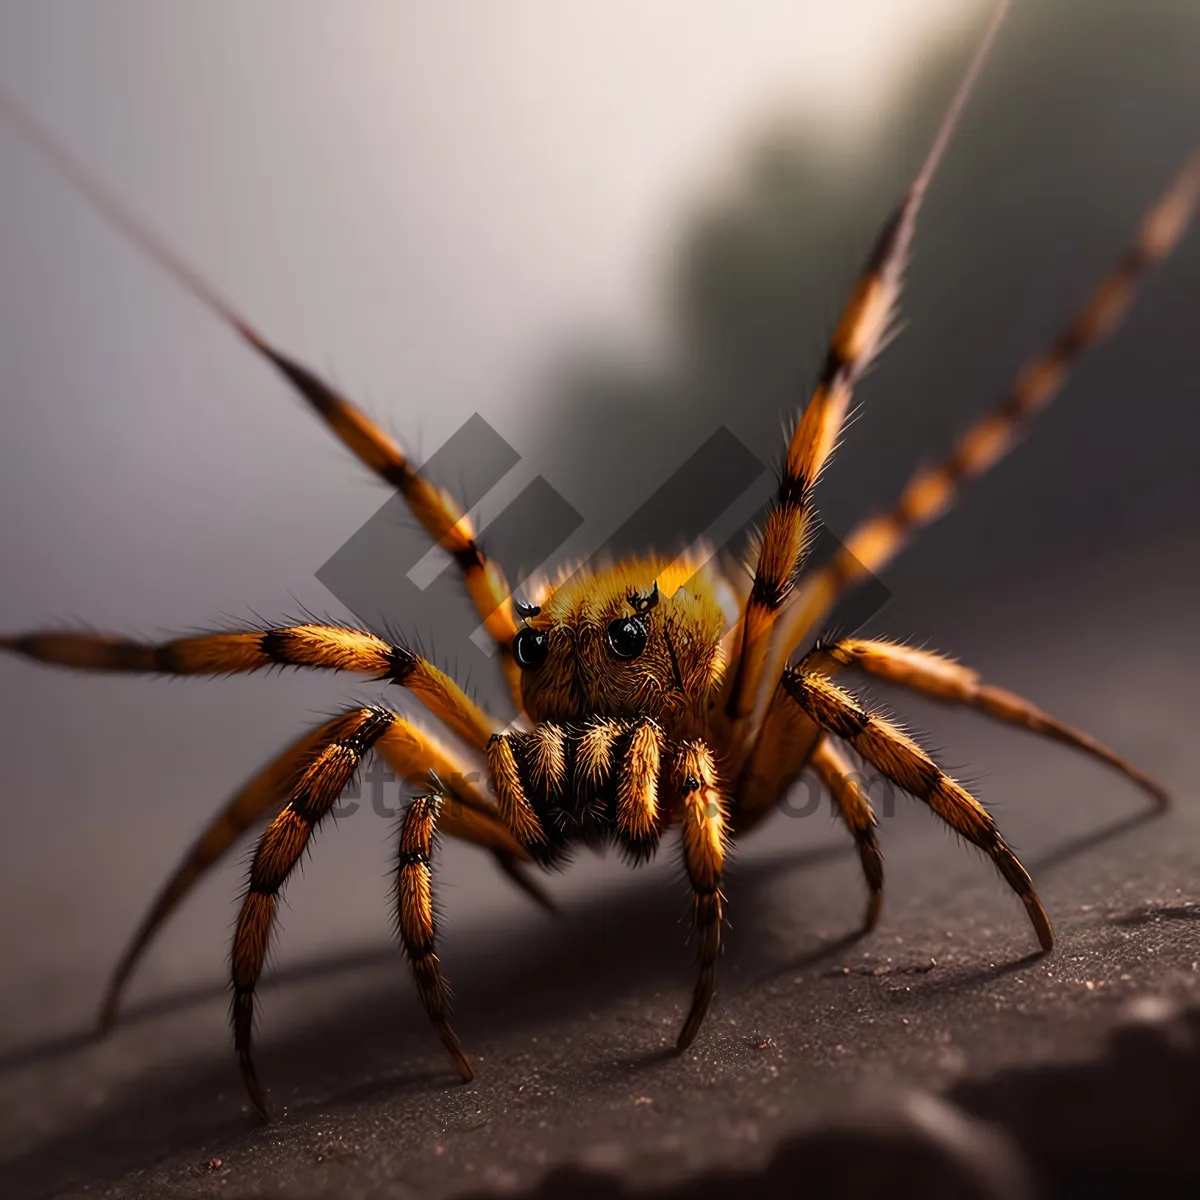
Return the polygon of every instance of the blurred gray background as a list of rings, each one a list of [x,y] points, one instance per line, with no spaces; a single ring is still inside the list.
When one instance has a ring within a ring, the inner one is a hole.
[[[492,510],[539,472],[586,518],[576,549],[596,544],[723,423],[767,463],[780,453],[780,425],[800,404],[865,250],[918,163],[988,6],[952,0],[633,4],[530,0],[489,5],[44,3],[0,3],[0,80],[282,347],[331,377],[424,458],[478,411],[522,454],[522,466],[489,501]],[[388,498],[239,342],[109,229],[6,128],[0,125],[0,499],[5,631],[68,621],[146,635],[298,609],[340,610],[314,573]],[[1197,566],[1200,238],[1194,233],[1150,282],[1119,336],[1086,361],[1031,437],[888,572],[893,601],[870,628],[950,650],[1165,776],[1191,829]],[[1200,8],[1190,0],[1046,0],[1017,3],[926,205],[904,302],[905,330],[860,389],[863,407],[821,489],[822,514],[838,534],[889,501],[917,462],[934,460],[989,405],[1108,268],[1198,135]],[[82,1027],[124,939],[179,853],[225,796],[274,750],[348,697],[380,694],[339,678],[294,675],[214,681],[87,677],[2,660],[0,924],[0,1048],[17,1048]],[[1139,798],[1091,764],[957,715],[894,697],[999,812],[1012,841],[1035,856],[1139,807]],[[391,821],[364,810],[319,835],[313,857],[289,891],[277,959],[285,966],[388,943]],[[236,1093],[218,994],[242,861],[234,855],[171,923],[132,987],[133,1005],[194,986],[216,988],[187,1054],[216,1057]],[[889,856],[889,925],[928,904],[962,908],[958,884],[1022,946],[1018,909],[985,867],[918,819],[908,851]],[[474,851],[448,847],[441,880],[449,945],[496,945],[510,927],[533,947],[545,926]],[[27,1148],[119,1086],[58,1081],[48,1112],[9,1121],[10,1150]],[[825,816],[777,822],[738,859],[844,844]],[[619,864],[586,862],[550,886],[571,903],[629,884]],[[842,858],[831,873],[848,926],[859,912],[857,865]],[[667,987],[688,986],[680,928],[662,950]],[[650,871],[670,881],[676,866],[667,852]],[[263,1037],[282,1016],[267,998]]]

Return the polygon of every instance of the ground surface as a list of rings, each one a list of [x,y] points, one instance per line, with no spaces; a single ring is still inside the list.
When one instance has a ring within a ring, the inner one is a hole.
[[[285,951],[263,994],[259,1064],[275,1106],[275,1123],[260,1128],[244,1103],[225,1028],[226,1001],[219,964],[192,965],[179,931],[110,1040],[90,1045],[79,1036],[115,945],[92,946],[57,913],[27,909],[21,943],[8,957],[31,983],[6,990],[8,1046],[0,1063],[0,1167],[6,1195],[121,1195],[452,1196],[474,1189],[535,1187],[554,1167],[572,1163],[656,1186],[717,1166],[756,1171],[786,1137],[866,1100],[884,1104],[897,1088],[947,1089],[986,1114],[998,1070],[1092,1061],[1126,1001],[1148,994],[1194,1000],[1200,973],[1200,806],[1194,798],[1200,763],[1188,695],[1197,660],[1183,577],[1165,572],[1143,597],[1157,614],[1136,654],[1100,653],[1113,614],[1095,580],[1075,573],[1030,599],[1012,593],[972,619],[993,624],[986,642],[949,627],[945,637],[1010,686],[1039,684],[1042,702],[1100,732],[1160,772],[1179,798],[1173,812],[1145,820],[1145,801],[1126,781],[1061,749],[957,713],[904,702],[916,725],[934,729],[951,765],[970,761],[1005,830],[1034,875],[1059,937],[1055,953],[1040,959],[1020,906],[985,863],[946,836],[917,805],[901,801],[881,820],[889,887],[883,923],[871,937],[851,940],[864,900],[855,857],[824,811],[808,819],[778,818],[741,849],[729,883],[731,921],[718,996],[696,1048],[682,1060],[667,1055],[691,987],[690,952],[684,946],[686,903],[671,860],[631,878],[615,865],[578,893],[563,879],[564,913],[556,920],[512,906],[469,920],[452,899],[445,962],[458,994],[457,1026],[478,1067],[472,1086],[455,1082],[419,1010],[404,965],[385,940],[359,949],[344,932],[302,960]],[[1064,619],[1055,638],[1020,628],[1049,594]],[[304,880],[336,911],[338,879]],[[58,963],[51,987],[38,963]]]

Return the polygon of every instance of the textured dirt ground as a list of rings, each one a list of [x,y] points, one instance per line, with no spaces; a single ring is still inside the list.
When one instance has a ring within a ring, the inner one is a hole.
[[[251,1119],[228,1048],[222,975],[143,990],[110,1040],[92,1045],[80,1034],[111,950],[72,944],[69,927],[36,952],[64,963],[53,987],[7,989],[6,1029],[27,1031],[9,1043],[0,1063],[4,1192],[11,1195],[123,1195],[450,1196],[474,1189],[532,1187],[563,1163],[656,1187],[711,1168],[758,1171],[785,1138],[867,1103],[887,1106],[898,1089],[951,1089],[983,1112],[1011,1101],[996,1072],[1093,1061],[1125,1002],[1147,994],[1188,999],[1200,978],[1199,807],[1193,799],[1200,763],[1187,697],[1196,662],[1181,580],[1162,579],[1148,600],[1164,616],[1148,630],[1136,662],[1096,654],[1108,620],[1098,600],[1056,640],[1057,672],[1042,675],[1046,645],[1018,631],[1027,601],[1011,595],[998,604],[983,667],[1012,684],[1042,676],[1043,699],[1156,765],[1179,797],[1173,812],[1148,819],[1142,798],[1121,778],[1045,743],[907,700],[904,710],[986,778],[983,789],[1035,877],[1059,936],[1056,952],[1041,959],[1020,907],[986,864],[948,838],[916,805],[900,801],[882,821],[889,885],[884,921],[873,936],[853,940],[863,900],[856,859],[824,811],[807,819],[780,817],[740,849],[729,883],[731,922],[719,993],[702,1038],[683,1060],[667,1055],[690,988],[690,952],[684,945],[686,902],[670,855],[637,877],[610,863],[575,892],[564,878],[561,918],[509,906],[470,921],[453,903],[444,959],[458,995],[457,1025],[478,1066],[472,1086],[456,1083],[424,1021],[397,953],[384,942],[346,950],[345,934],[305,960],[286,953],[264,993],[260,1061],[277,1117],[266,1129]],[[1058,593],[1064,610],[1094,582],[1074,574]],[[321,905],[337,906],[323,876]],[[190,952],[169,934],[177,958]]]

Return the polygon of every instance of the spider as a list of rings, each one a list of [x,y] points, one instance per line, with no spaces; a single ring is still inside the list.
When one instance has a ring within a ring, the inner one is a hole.
[[[868,573],[882,570],[919,528],[943,513],[964,481],[985,471],[1012,447],[1023,424],[1058,393],[1075,358],[1117,326],[1141,277],[1181,238],[1200,191],[1200,157],[1194,155],[1143,221],[1132,245],[1055,342],[1026,366],[998,406],[965,433],[946,460],[913,476],[890,511],[861,523],[827,566],[806,570],[817,480],[838,439],[856,382],[888,336],[922,201],[1004,14],[999,5],[912,184],[883,227],[833,335],[814,389],[788,444],[774,502],[746,572],[729,571],[704,554],[642,557],[544,578],[522,600],[512,597],[500,566],[487,559],[456,500],[416,471],[393,439],[317,375],[270,344],[26,116],[0,96],[3,112],[107,217],[280,373],[362,464],[400,491],[428,534],[451,554],[491,639],[520,716],[508,727],[476,705],[452,679],[409,647],[349,626],[316,622],[210,633],[154,644],[91,632],[31,632],[0,637],[0,648],[43,662],[81,669],[195,675],[249,672],[278,665],[357,673],[405,688],[456,738],[455,748],[385,706],[352,707],[311,730],[266,765],[217,814],[165,884],[115,969],[101,1007],[100,1027],[112,1025],[123,988],[157,930],[198,880],[253,826],[266,822],[252,858],[231,947],[232,1033],[248,1098],[264,1121],[269,1112],[251,1052],[255,996],[283,887],[367,753],[373,750],[418,791],[403,815],[394,880],[398,934],[428,1016],[463,1081],[473,1070],[449,1021],[432,901],[434,835],[454,837],[487,849],[514,882],[548,905],[528,869],[563,863],[571,847],[616,845],[633,865],[649,859],[675,827],[692,893],[699,976],[675,1046],[680,1053],[694,1041],[711,1002],[725,914],[722,875],[728,846],[771,812],[803,769],[810,767],[827,787],[856,846],[868,892],[863,930],[875,927],[882,907],[883,869],[873,810],[841,746],[845,744],[987,855],[1023,903],[1043,952],[1053,947],[1052,927],[1028,874],[983,806],[898,727],[832,679],[847,667],[1070,745],[1124,773],[1164,807],[1163,787],[1107,747],[946,656],[888,641],[836,638],[799,653],[841,592]],[[471,769],[486,764],[486,785]]]

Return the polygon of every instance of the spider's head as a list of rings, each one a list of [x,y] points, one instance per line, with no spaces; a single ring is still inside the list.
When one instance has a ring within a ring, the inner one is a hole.
[[[539,597],[538,605],[517,604],[516,610],[523,623],[512,646],[521,669],[525,706],[533,721],[580,721],[592,716],[630,718],[645,715],[656,719],[671,736],[690,736],[703,728],[709,697],[725,665],[721,642],[727,617],[699,563],[642,559],[627,561],[601,571],[577,571]]]

